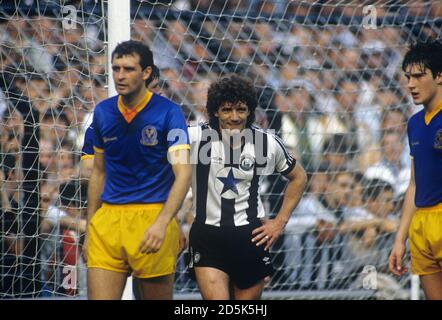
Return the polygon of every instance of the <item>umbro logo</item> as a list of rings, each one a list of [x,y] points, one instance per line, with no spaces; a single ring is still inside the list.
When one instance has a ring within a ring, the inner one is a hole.
[[[111,141],[115,141],[119,138],[117,137],[108,137],[110,138],[106,137],[103,137],[103,142],[106,143]]]
[[[271,263],[270,258],[271,257],[265,257],[261,260],[263,261],[265,265],[267,265]]]

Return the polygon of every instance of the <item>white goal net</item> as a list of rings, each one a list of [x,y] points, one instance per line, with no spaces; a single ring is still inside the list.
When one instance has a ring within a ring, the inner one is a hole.
[[[258,126],[275,130],[309,174],[307,191],[278,242],[271,248],[275,273],[263,292],[265,298],[302,299],[410,299],[410,275],[398,278],[389,274],[387,264],[410,171],[409,148],[406,133],[406,121],[418,108],[410,101],[401,67],[402,58],[410,42],[440,38],[442,23],[442,6],[439,1],[238,0],[163,0],[159,1],[126,1],[131,10],[131,38],[145,42],[153,51],[155,65],[159,68],[161,93],[182,106],[190,124],[206,120],[205,103],[208,84],[227,73],[236,72],[250,78],[258,89],[260,106],[256,118]],[[95,104],[107,96],[107,1],[13,0],[0,2],[0,163],[1,169],[0,298],[84,296],[86,292],[85,267],[80,254],[85,226],[85,204],[87,180],[80,178],[79,169],[83,138]],[[270,218],[279,212],[286,183],[283,177],[271,176],[262,188],[262,199]],[[183,253],[178,262],[174,291],[178,297],[198,298],[197,284],[189,277]],[[188,230],[192,220],[188,198],[179,214],[184,231]]]

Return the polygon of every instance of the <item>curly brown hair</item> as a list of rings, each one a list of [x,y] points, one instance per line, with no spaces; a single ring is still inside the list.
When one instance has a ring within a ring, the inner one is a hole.
[[[246,127],[250,127],[255,120],[255,111],[258,105],[257,93],[251,81],[236,74],[228,74],[217,81],[211,84],[208,90],[208,94],[206,107],[209,118],[209,123],[212,128],[219,130],[219,121],[215,114],[222,105],[227,102],[234,104],[241,102],[247,105],[250,113],[247,119]]]

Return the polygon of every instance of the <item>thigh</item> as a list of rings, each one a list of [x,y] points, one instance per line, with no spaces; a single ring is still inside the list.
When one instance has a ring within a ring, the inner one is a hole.
[[[440,264],[439,266],[438,257],[442,259],[442,252],[439,243],[441,243],[440,238],[439,221],[434,219],[440,214],[418,210],[414,215],[409,228],[409,242],[411,261],[411,267],[412,273],[422,276],[434,274],[442,271]]]
[[[223,271],[224,273],[228,273],[227,265],[232,253],[228,251],[226,243],[229,242],[223,236],[223,232],[220,228],[211,226],[202,226],[194,224],[190,230],[189,239],[189,253],[190,257],[189,266],[191,270],[198,267],[205,267],[212,268]]]
[[[159,251],[151,254],[144,254],[139,252],[139,246],[144,236],[145,232],[155,220],[163,205],[157,205],[151,204],[143,206],[139,211],[134,204],[133,214],[124,216],[122,229],[123,245],[123,249],[127,257],[128,263],[133,272],[133,276],[140,279],[149,279],[174,274],[175,270],[179,247],[179,226],[174,218],[167,226],[165,237]]]
[[[265,281],[263,280],[257,283],[251,287],[250,287],[246,289],[242,289],[235,285],[233,286],[234,292],[234,299],[237,300],[257,300],[261,298],[265,283]]]
[[[112,271],[98,268],[89,268],[87,277],[88,287],[88,299],[93,300],[117,300],[121,298],[123,292],[127,277],[127,273],[119,272]]]
[[[97,268],[122,273],[126,273],[129,271],[129,267],[125,258],[122,253],[121,232],[121,225],[120,212],[108,205],[104,204],[95,214],[90,221],[88,227],[87,264],[88,268]]]
[[[135,278],[137,286],[143,300],[172,300],[173,296],[173,292],[174,274],[163,276],[144,279]]]
[[[202,296],[204,300],[230,300],[229,285],[229,276],[224,272],[218,269],[210,267],[195,267],[194,270],[198,285]]]
[[[252,237],[251,230],[254,228],[246,228],[243,230],[239,230],[236,234],[231,236],[231,255],[229,259],[229,264],[228,269],[231,280],[236,287],[243,290],[259,285],[268,276],[272,275],[273,271],[270,253],[264,250],[264,246],[258,246],[251,242]]]
[[[425,275],[420,276],[421,283],[424,290],[425,294],[427,300],[442,300],[442,272],[437,273]]]

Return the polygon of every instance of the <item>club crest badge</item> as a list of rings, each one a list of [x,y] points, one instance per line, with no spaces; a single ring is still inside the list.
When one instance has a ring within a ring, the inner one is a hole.
[[[244,171],[248,171],[252,169],[253,169],[255,163],[255,159],[251,156],[249,155],[245,155],[241,157],[240,164],[240,168]]]
[[[155,127],[151,125],[147,125],[149,126],[144,127],[141,134],[142,134],[141,143],[142,144],[146,146],[153,146],[159,143],[158,142],[157,135],[158,137],[157,131]]]
[[[436,133],[434,143],[434,148],[437,149],[442,149],[442,129],[439,129]]]

